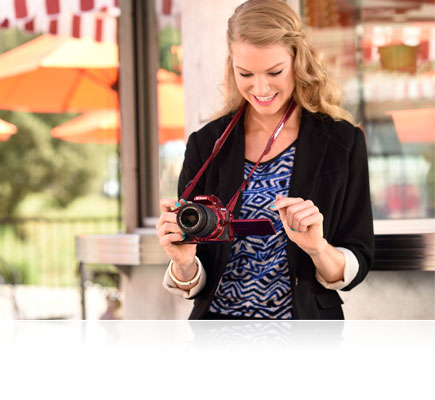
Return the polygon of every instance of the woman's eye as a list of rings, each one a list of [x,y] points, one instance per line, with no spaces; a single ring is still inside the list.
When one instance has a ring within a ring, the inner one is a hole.
[[[273,76],[277,76],[282,73],[282,70],[275,72],[270,72],[269,75]]]
[[[247,78],[247,77],[251,77],[253,75],[250,73],[240,73],[240,76]]]

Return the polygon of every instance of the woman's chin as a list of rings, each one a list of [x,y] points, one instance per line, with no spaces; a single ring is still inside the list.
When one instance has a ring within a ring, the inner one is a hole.
[[[260,105],[256,103],[251,103],[251,105],[258,114],[268,116],[273,115],[279,111],[281,107],[277,104],[264,105]]]

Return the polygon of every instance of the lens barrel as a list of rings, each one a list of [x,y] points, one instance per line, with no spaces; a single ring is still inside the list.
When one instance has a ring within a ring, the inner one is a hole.
[[[189,203],[179,208],[177,215],[177,223],[182,230],[185,233],[195,237],[205,237],[211,234],[217,228],[218,219],[215,211],[211,208],[198,203]]]

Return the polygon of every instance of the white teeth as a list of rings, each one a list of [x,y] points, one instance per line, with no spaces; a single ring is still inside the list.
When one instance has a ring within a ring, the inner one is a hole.
[[[255,96],[258,101],[263,102],[267,102],[273,99],[275,95],[275,94],[267,97],[263,97]]]

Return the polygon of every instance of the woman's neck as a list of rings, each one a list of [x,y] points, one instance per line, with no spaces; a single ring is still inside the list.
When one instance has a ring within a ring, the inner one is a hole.
[[[281,120],[288,107],[288,104],[284,107],[278,112],[274,114],[270,115],[259,114],[252,106],[248,105],[246,112],[245,119],[245,128],[247,132],[263,132],[268,135],[269,135],[274,131],[278,124]],[[297,106],[284,126],[288,129],[298,129],[300,124],[300,108],[301,107]]]

